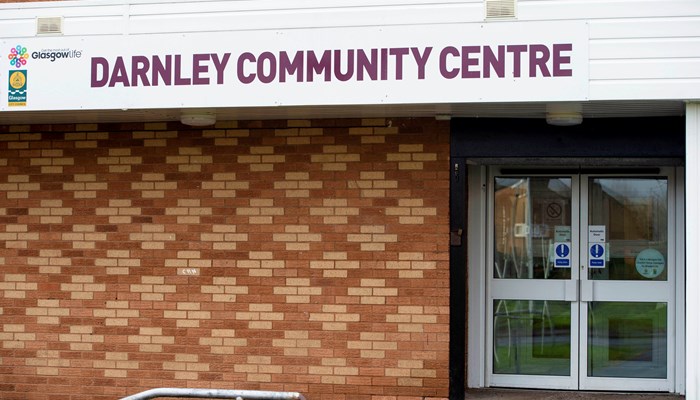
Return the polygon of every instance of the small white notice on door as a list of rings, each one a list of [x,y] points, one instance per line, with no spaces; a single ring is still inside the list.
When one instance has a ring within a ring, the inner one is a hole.
[[[554,240],[556,242],[570,242],[571,240],[571,227],[569,226],[563,226],[557,225],[556,227],[555,225]]]
[[[606,243],[606,225],[590,225],[588,228],[588,244],[597,243]]]

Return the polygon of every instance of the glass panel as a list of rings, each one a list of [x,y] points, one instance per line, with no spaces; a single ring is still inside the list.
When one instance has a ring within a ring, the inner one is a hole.
[[[588,348],[588,376],[599,377],[660,378],[667,378],[667,303],[597,302],[590,302],[588,306],[589,343]]]
[[[493,320],[494,334],[493,373],[500,374],[548,375],[570,376],[571,336],[571,306],[569,302],[561,301],[505,300],[494,300],[494,316]]]
[[[511,279],[571,279],[571,217],[572,180],[568,178],[534,177],[496,177],[495,182],[494,232],[494,278]]]
[[[604,243],[600,243],[599,253],[605,252],[600,261],[599,268],[589,268],[589,278],[593,280],[645,280],[664,281],[668,279],[667,268],[668,228],[667,182],[666,178],[591,178],[589,182],[589,224],[593,226],[605,226],[606,237]],[[595,254],[595,249],[589,250]]]

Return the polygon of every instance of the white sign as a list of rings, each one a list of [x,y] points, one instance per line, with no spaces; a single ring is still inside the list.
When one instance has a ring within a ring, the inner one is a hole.
[[[639,274],[646,278],[652,279],[658,277],[665,269],[665,258],[658,250],[652,249],[645,249],[638,254],[635,261],[636,270],[637,270]]]
[[[588,268],[605,268],[606,256],[606,248],[605,243],[589,243],[588,262]]]
[[[554,242],[554,268],[571,268],[571,242]]]
[[[0,110],[54,110],[280,106],[475,102],[582,101],[587,99],[589,85],[588,26],[584,21],[526,22],[417,25],[407,26],[357,27],[192,33],[37,37],[0,41],[4,62],[0,69]]]
[[[554,239],[555,242],[570,242],[571,240],[571,227],[569,226],[555,226]]]
[[[588,228],[588,243],[606,243],[606,225],[590,225]]]

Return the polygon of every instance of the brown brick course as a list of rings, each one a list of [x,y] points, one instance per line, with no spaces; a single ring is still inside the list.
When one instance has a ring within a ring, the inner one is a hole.
[[[0,399],[112,399],[155,387],[199,387],[299,391],[310,399],[409,400],[446,398],[448,386],[449,321],[448,256],[449,143],[448,124],[428,119],[228,121],[206,129],[194,129],[175,123],[103,124],[0,126],[0,377]]]

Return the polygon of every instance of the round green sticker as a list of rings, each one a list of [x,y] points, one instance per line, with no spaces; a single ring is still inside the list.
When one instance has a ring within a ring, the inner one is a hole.
[[[665,270],[665,258],[658,250],[652,249],[645,249],[638,254],[636,258],[636,268],[639,274],[646,278],[652,279],[657,277]]]

